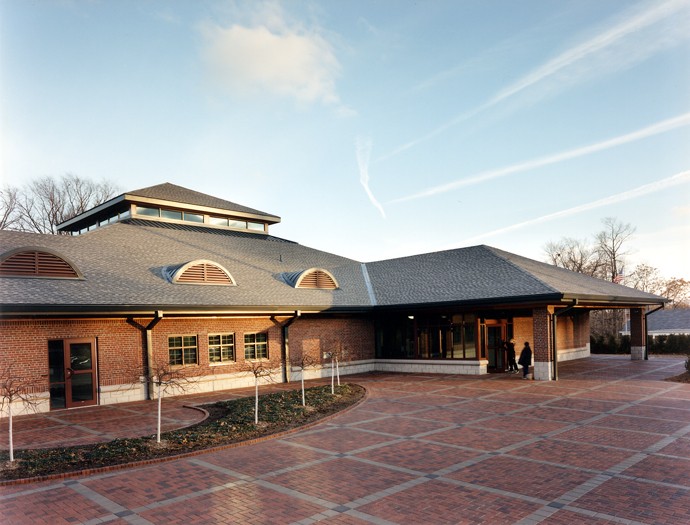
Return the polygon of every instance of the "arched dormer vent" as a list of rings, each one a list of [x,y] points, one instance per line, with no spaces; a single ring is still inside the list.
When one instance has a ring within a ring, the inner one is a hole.
[[[212,261],[206,260],[195,260],[178,267],[171,269],[168,274],[171,282],[181,284],[227,285],[231,286],[235,286],[236,282],[230,273],[222,266]]]
[[[5,277],[25,277],[48,278],[76,279],[83,278],[78,270],[62,256],[54,252],[42,248],[38,249],[34,248],[21,248],[7,253],[0,256],[0,276]]]
[[[314,289],[323,289],[332,290],[337,289],[340,287],[332,274],[326,270],[319,268],[312,268],[310,269],[285,275],[286,281],[295,288]]]

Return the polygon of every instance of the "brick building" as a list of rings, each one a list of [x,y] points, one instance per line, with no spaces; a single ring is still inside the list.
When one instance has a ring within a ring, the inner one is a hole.
[[[483,245],[364,264],[269,235],[270,226],[280,221],[279,217],[168,183],[125,193],[66,222],[58,228],[69,236],[0,231],[0,370],[11,364],[16,372],[37,382],[43,410],[152,398],[151,373],[160,366],[183,370],[195,378],[194,389],[208,391],[253,384],[250,365],[262,364],[279,382],[330,374],[331,356],[337,355],[341,375],[375,370],[477,374],[505,371],[506,365],[502,342],[515,337],[519,349],[524,341],[530,341],[534,352],[534,378],[540,380],[557,379],[557,362],[589,356],[589,311],[596,308],[629,308],[633,330],[633,360],[644,355],[645,307],[665,304],[661,297],[592,278]],[[308,357],[312,367],[300,368],[301,357]]]

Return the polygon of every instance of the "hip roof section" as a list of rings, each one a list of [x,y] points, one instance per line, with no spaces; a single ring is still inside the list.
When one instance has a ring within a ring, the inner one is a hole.
[[[286,310],[337,311],[367,310],[375,307],[496,304],[561,304],[578,299],[584,306],[664,304],[661,297],[583,275],[484,245],[423,254],[363,264],[359,262],[272,236],[265,232],[251,232],[184,223],[125,218],[78,236],[50,235],[0,231],[0,256],[29,247],[61,255],[78,269],[81,280],[34,279],[17,277],[0,277],[0,308],[19,310],[23,305],[46,310],[58,307],[87,310],[146,309],[211,310]],[[228,210],[272,218],[263,212],[167,183],[128,192],[122,196]],[[169,278],[177,270],[195,261],[223,269],[234,286],[221,286],[205,280],[204,285],[178,284]],[[295,279],[306,272],[318,270],[333,281],[335,289],[297,287]]]

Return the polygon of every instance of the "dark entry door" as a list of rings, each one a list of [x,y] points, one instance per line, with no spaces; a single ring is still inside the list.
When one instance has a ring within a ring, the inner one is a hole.
[[[495,372],[501,372],[506,369],[505,362],[505,352],[502,345],[504,338],[504,327],[501,325],[497,326],[487,326],[487,339],[486,343],[488,352],[488,371]]]
[[[96,366],[94,341],[89,339],[74,339],[70,340],[49,341],[50,388],[51,408],[54,409],[87,406],[96,404]]]

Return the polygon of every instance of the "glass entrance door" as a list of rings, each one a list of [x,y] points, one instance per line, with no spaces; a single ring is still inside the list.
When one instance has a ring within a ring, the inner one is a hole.
[[[49,341],[49,347],[50,387],[51,409],[70,408],[96,404],[96,378],[95,345],[92,339],[79,340]]]
[[[504,326],[500,325],[496,326],[487,325],[486,338],[486,345],[488,352],[488,362],[487,371],[500,372],[505,371],[505,352],[502,344],[504,340]]]

